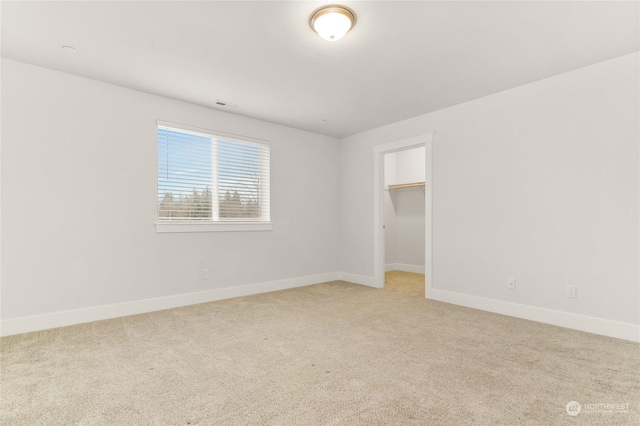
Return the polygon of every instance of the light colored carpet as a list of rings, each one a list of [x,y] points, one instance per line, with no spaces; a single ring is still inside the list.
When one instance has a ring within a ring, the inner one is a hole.
[[[425,275],[421,274],[398,271],[394,271],[385,273],[385,290],[390,292],[409,297],[417,297],[424,298],[425,294]]]
[[[638,344],[431,301],[420,296],[420,276],[405,274],[406,287],[402,287],[404,273],[391,273],[389,288],[379,290],[341,282],[336,282],[9,337],[1,338],[1,425],[111,424],[322,425],[606,424],[640,424],[640,348]],[[622,413],[600,412],[588,404],[631,404]],[[573,399],[583,404],[583,411],[575,417],[568,416],[564,406]]]

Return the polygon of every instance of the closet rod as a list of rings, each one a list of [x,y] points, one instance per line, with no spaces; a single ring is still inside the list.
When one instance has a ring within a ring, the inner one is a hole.
[[[403,184],[393,185],[389,185],[388,188],[391,189],[409,188],[414,187],[423,187],[425,186],[425,182],[420,182],[418,183]]]

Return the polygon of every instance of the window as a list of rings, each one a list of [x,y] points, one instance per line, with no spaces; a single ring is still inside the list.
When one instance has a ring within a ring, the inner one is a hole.
[[[158,232],[193,232],[227,230],[271,230],[270,215],[270,146],[263,141],[158,121],[158,190],[157,194],[158,212],[156,225]]]

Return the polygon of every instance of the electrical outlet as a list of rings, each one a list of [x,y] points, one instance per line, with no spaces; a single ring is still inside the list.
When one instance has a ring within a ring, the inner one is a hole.
[[[566,288],[566,297],[569,298],[573,298],[573,299],[577,298],[577,290],[575,285],[567,285]]]
[[[516,288],[516,282],[515,278],[511,277],[508,277],[507,280],[507,289],[511,290],[515,290]]]
[[[209,277],[209,273],[208,269],[202,269],[201,274],[201,279],[203,280],[207,280]]]

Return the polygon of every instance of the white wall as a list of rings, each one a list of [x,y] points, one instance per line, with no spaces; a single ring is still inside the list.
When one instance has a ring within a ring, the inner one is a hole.
[[[415,148],[385,154],[385,185],[411,184],[425,181],[425,147],[417,147]]]
[[[588,322],[591,331],[603,324],[608,334],[617,326],[637,335],[639,319],[639,121],[638,52],[446,109],[345,138],[340,148],[341,192],[341,270],[364,276],[373,275],[373,196],[371,188],[373,172],[372,146],[435,131],[433,146],[433,293],[457,302],[508,312],[534,312],[536,319],[580,328]],[[565,298],[565,285],[577,285],[578,299]],[[517,278],[517,291],[506,291],[506,277]]]
[[[337,272],[338,231],[338,140],[331,138],[184,103],[5,59],[2,63],[2,320],[246,285],[284,279],[322,275]],[[159,234],[155,233],[157,148],[156,123],[158,119],[269,140],[271,144],[272,232],[220,232],[193,234]],[[210,280],[200,280],[200,269],[209,268]]]
[[[421,272],[420,267],[425,267],[425,200],[422,188],[411,188],[394,190],[395,208],[395,226],[396,230],[395,243],[396,247],[395,254],[395,263],[399,264],[398,269],[405,270],[412,272]]]

